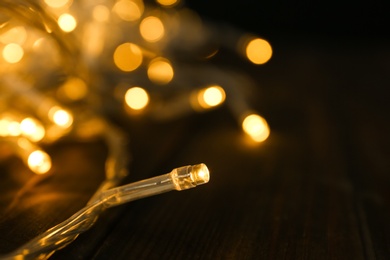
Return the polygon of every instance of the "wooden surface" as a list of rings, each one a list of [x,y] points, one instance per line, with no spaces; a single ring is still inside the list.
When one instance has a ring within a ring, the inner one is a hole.
[[[355,44],[351,42],[299,42],[275,43],[274,48],[275,55],[270,63],[262,67],[242,66],[248,73],[255,77],[259,88],[253,90],[251,104],[268,119],[272,133],[265,143],[255,145],[245,138],[233,118],[225,107],[207,114],[194,115],[165,125],[136,120],[125,125],[131,138],[130,147],[133,157],[128,182],[165,173],[178,166],[203,162],[211,169],[211,180],[209,184],[188,191],[168,193],[107,210],[92,228],[67,247],[53,255],[52,259],[387,259],[390,255],[390,166],[389,153],[390,141],[389,98],[387,91],[390,81],[389,64],[390,54],[388,46],[380,42]],[[106,151],[102,142],[90,143],[62,143],[48,149],[54,158],[55,174],[48,178],[32,177],[15,158],[1,163],[2,177],[0,203],[0,253],[7,252],[69,216],[84,205],[102,178],[104,169],[103,162]]]

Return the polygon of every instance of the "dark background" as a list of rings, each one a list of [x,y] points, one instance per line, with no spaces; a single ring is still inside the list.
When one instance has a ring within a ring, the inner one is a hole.
[[[271,38],[288,37],[306,37],[311,38],[315,37],[332,38],[352,38],[389,39],[389,34],[388,25],[390,21],[389,14],[389,8],[385,6],[384,1],[268,1],[245,0],[233,2],[221,1],[206,1],[202,0],[196,1],[187,0],[185,4],[198,12],[205,17],[215,21],[222,21],[246,30],[252,31]]]

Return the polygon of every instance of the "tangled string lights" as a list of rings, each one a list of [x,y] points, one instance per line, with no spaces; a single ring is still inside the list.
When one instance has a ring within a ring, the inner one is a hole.
[[[106,179],[85,207],[65,222],[59,224],[4,258],[46,258],[75,239],[81,233],[91,227],[103,209],[139,198],[175,189],[179,190],[206,183],[209,178],[207,167],[202,164],[174,169],[173,173],[138,183],[116,187],[127,174],[129,155],[125,146],[128,136],[108,119],[111,113],[126,111],[128,117],[137,116],[147,117],[152,120],[167,121],[193,113],[205,112],[226,103],[245,133],[256,142],[263,142],[271,134],[266,120],[250,108],[240,88],[249,82],[248,77],[214,65],[208,61],[217,54],[220,47],[233,50],[254,64],[264,64],[272,57],[272,48],[266,40],[239,32],[233,29],[204,23],[196,14],[177,0],[158,0],[154,2],[145,2],[141,0],[39,0],[1,0],[0,8],[0,141],[34,173],[43,174],[50,172],[52,164],[50,156],[42,147],[54,143],[63,138],[89,140],[100,137],[104,139],[109,150],[106,165]]]

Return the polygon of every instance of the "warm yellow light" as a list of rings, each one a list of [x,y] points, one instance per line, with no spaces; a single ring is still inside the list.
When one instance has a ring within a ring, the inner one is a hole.
[[[24,55],[24,51],[22,47],[20,45],[13,43],[9,43],[11,44],[7,44],[3,49],[2,54],[5,61],[12,64],[17,63],[22,59]]]
[[[172,6],[178,3],[180,0],[157,0],[158,3],[164,6]]]
[[[37,120],[32,118],[24,118],[20,124],[20,128],[23,135],[27,137],[31,140],[35,142],[42,140],[45,134],[45,130],[41,123]]]
[[[272,48],[271,46],[266,40],[257,38],[252,40],[251,40],[246,47],[246,53],[247,57],[252,63],[257,64],[263,64],[265,63],[271,58],[272,54]]]
[[[21,26],[17,26],[12,28],[7,31],[1,33],[0,36],[0,42],[4,44],[13,43],[19,44],[20,45],[24,43],[27,37],[27,33],[25,27]]]
[[[0,135],[1,137],[5,137],[9,135],[8,127],[10,122],[8,121],[10,120],[4,119],[0,119]]]
[[[72,0],[44,0],[44,1],[49,7],[54,8],[60,8],[68,6],[72,3]]]
[[[149,102],[149,97],[147,91],[142,88],[138,87],[135,87],[128,89],[125,95],[125,101],[126,103],[131,109],[136,110],[140,110],[146,107]]]
[[[40,150],[36,150],[29,155],[27,161],[28,166],[31,170],[32,171],[37,174],[42,174],[46,173],[50,170],[51,166],[51,160],[48,154]]]
[[[140,25],[140,31],[141,35],[146,41],[151,42],[155,42],[160,40],[164,35],[165,31],[164,26],[161,20],[157,17],[153,16],[149,16],[142,20],[141,24]]]
[[[49,111],[48,115],[51,121],[57,125],[61,127],[66,128],[72,125],[73,121],[73,117],[70,112],[67,111],[57,106],[53,106]]]
[[[21,135],[20,123],[16,121],[9,121],[8,126],[7,124],[8,132],[7,130],[8,134],[8,135],[13,136],[17,136]]]
[[[77,26],[77,22],[75,18],[71,14],[65,13],[58,18],[58,24],[62,31],[63,30],[65,32],[69,32],[73,31],[76,27]]]
[[[114,56],[113,55],[115,65],[121,70],[127,72],[133,71],[134,70],[138,68],[141,64],[143,59],[141,50],[137,45],[130,43],[125,43],[120,45],[115,49]]]
[[[216,86],[211,86],[205,89],[200,90],[198,93],[198,102],[201,107],[206,109],[209,108],[217,106],[223,103],[225,99],[226,95],[225,92],[222,87],[215,85]]]
[[[130,0],[120,0],[118,1],[117,1],[113,8],[113,12],[115,12],[122,20],[129,21],[134,21],[138,20],[142,16],[144,7],[142,1]]]
[[[149,79],[153,82],[159,84],[166,84],[170,82],[173,79],[174,75],[174,71],[172,66],[168,60],[161,58],[157,58],[153,60],[152,60],[149,64],[147,72]]]
[[[247,116],[246,116],[242,123],[242,127],[245,133],[247,133],[251,138],[257,142],[261,142],[266,140],[270,134],[270,130],[268,125],[265,119],[260,116],[256,114],[251,114]]]
[[[104,22],[108,21],[110,15],[110,11],[109,10],[106,6],[102,5],[98,5],[93,8],[93,10],[92,15],[94,19],[95,20],[100,22]]]
[[[79,100],[85,97],[88,91],[86,83],[81,79],[76,77],[71,77],[59,88],[59,93],[65,95],[65,97],[69,99],[74,101]]]

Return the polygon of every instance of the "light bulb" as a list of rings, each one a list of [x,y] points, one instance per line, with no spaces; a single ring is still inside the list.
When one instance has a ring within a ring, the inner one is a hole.
[[[32,171],[37,174],[42,174],[46,173],[50,170],[51,166],[51,160],[48,154],[40,150],[36,150],[29,155],[27,161],[28,165],[31,170]]]
[[[50,120],[58,126],[62,127],[63,128],[67,128],[71,126],[73,122],[73,118],[72,114],[68,111],[65,110],[58,106],[53,106],[49,111],[48,115]]]
[[[143,88],[137,87],[132,87],[126,91],[125,97],[125,101],[128,107],[134,110],[140,110],[145,108],[149,102],[149,96],[147,92]]]
[[[151,42],[156,42],[160,40],[164,36],[165,30],[164,26],[161,20],[157,17],[153,16],[150,16],[143,19],[140,25],[140,31],[141,35],[146,41]]]
[[[58,19],[58,24],[62,31],[63,30],[65,32],[71,32],[76,29],[77,23],[75,17],[70,14],[66,13],[65,13],[61,15],[60,16]]]
[[[263,39],[258,38],[251,40],[247,45],[245,50],[247,58],[253,63],[256,64],[263,64],[267,62],[272,56],[272,48],[270,44],[265,40]]]
[[[17,63],[22,59],[24,55],[24,51],[22,47],[19,45],[15,43],[11,43],[9,44],[8,44],[3,48],[2,55],[5,61],[12,64]]]
[[[225,100],[226,95],[224,89],[218,85],[214,85],[200,90],[197,94],[197,98],[198,104],[201,108],[206,109],[212,108],[222,104]]]
[[[128,72],[132,71],[136,69],[141,65],[143,58],[141,49],[136,45],[131,43],[123,43],[116,48],[113,57],[115,65],[121,70],[127,72]]]
[[[174,75],[174,71],[172,66],[168,59],[161,58],[156,58],[151,61],[148,66],[147,72],[149,79],[153,82],[157,84],[166,84],[170,82],[173,79]]]
[[[30,139],[32,141],[37,142],[41,140],[42,140],[45,135],[45,130],[41,123],[37,120],[32,118],[27,118],[23,119],[20,124],[20,128],[23,135]]]
[[[270,130],[268,125],[265,119],[262,117],[256,114],[251,114],[247,116],[246,116],[243,121],[242,123],[242,127],[245,133],[249,135],[253,140],[257,142],[261,142],[265,141],[268,137],[270,133]]]

